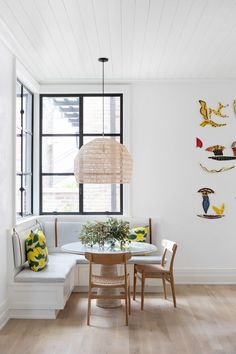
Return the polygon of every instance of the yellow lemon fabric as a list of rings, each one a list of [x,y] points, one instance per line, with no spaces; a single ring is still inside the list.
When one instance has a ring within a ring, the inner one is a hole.
[[[129,233],[128,238],[130,241],[141,242],[146,242],[149,230],[149,227],[147,226],[139,226],[141,227],[137,227],[130,230],[130,235]]]
[[[29,264],[30,269],[36,272],[37,272],[45,268],[48,262],[48,250],[47,248],[45,235],[43,234],[42,230],[38,229],[34,230],[36,231],[31,231],[26,240],[25,243],[27,259]]]

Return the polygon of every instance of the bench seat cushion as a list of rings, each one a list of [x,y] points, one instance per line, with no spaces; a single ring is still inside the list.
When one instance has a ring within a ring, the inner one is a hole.
[[[85,257],[84,255],[76,255],[76,263],[79,264],[88,264],[89,262]]]
[[[72,257],[75,260],[76,264],[86,264],[90,263],[86,259],[84,255],[74,254],[62,251],[59,253],[52,253],[53,255],[56,254],[60,254],[64,255],[68,257]]]
[[[49,257],[49,263],[45,268],[38,272],[34,272],[30,270],[29,266],[25,266],[15,277],[15,282],[40,283],[57,283],[64,282],[67,277],[75,264],[76,264],[76,257],[73,257],[73,255],[55,254],[51,254]]]
[[[131,264],[161,264],[162,257],[158,255],[147,255],[145,256],[139,255],[135,256],[132,256],[128,263]]]

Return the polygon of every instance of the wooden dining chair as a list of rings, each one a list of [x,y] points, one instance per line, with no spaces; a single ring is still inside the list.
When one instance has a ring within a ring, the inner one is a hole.
[[[102,299],[106,300],[115,299],[125,299],[125,322],[128,326],[128,316],[131,312],[130,291],[130,284],[129,275],[127,271],[127,262],[131,257],[131,252],[112,254],[90,253],[85,253],[85,257],[89,262],[89,282],[88,301],[87,324],[88,325],[90,324],[91,306],[91,299]],[[123,275],[108,276],[98,275],[93,274],[93,264],[96,264],[114,266],[119,264],[123,264]],[[118,295],[109,294],[109,295],[104,294],[102,295],[92,292],[92,288],[113,289],[123,289],[123,292]]]
[[[137,278],[141,279],[141,311],[144,307],[144,297],[145,279],[150,278],[161,278],[162,280],[164,291],[164,295],[165,299],[167,298],[166,291],[166,281],[170,282],[172,293],[174,307],[176,307],[176,300],[174,280],[173,269],[174,264],[174,260],[177,248],[177,244],[173,241],[167,240],[162,240],[163,251],[162,260],[160,265],[147,265],[135,264],[134,268],[133,289],[133,300],[135,300],[136,294],[136,286]],[[166,253],[170,253],[171,257],[170,258],[170,262],[166,263],[166,258],[168,254]],[[168,263],[170,267],[167,268]]]

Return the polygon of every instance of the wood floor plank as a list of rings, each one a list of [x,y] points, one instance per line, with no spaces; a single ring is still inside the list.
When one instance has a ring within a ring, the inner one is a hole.
[[[104,309],[96,307],[95,301],[92,302],[91,326],[86,326],[87,302],[86,294],[73,293],[70,298],[64,310],[60,312],[56,320],[10,320],[0,332],[0,354],[82,354],[180,354],[236,354],[236,286],[230,285],[213,286],[207,285],[180,285],[176,287],[177,293],[177,309],[174,308],[169,291],[167,300],[163,299],[163,294],[145,294],[145,311],[140,311],[140,294],[137,295],[136,301],[132,301],[132,312],[129,318],[129,327],[124,326],[124,304],[121,308],[111,309]]]

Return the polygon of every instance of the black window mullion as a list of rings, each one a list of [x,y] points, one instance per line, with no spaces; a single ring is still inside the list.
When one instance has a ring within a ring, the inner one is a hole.
[[[83,132],[83,98],[84,97],[80,96],[79,117],[79,129],[80,137],[79,144],[79,148],[81,148],[84,142],[83,135],[84,137]],[[80,183],[79,186],[79,211],[82,215],[83,213],[84,208],[83,201],[84,191],[83,184]]]
[[[75,174],[71,172],[65,173],[61,172],[63,173],[58,172],[57,174],[57,172],[53,173],[48,172],[44,172],[40,175],[45,176],[72,176]]]
[[[43,107],[42,103],[43,101],[43,97],[44,96],[40,95],[39,104],[39,121],[39,142],[40,146],[39,153],[39,213],[42,214],[42,209],[43,211],[42,204],[43,195],[42,190],[42,180],[43,176],[42,171],[42,148],[43,126]]]
[[[31,175],[31,214],[33,214],[33,181],[34,165],[33,167],[34,155],[33,139],[34,127],[34,118],[33,120],[34,114],[34,97],[32,94],[32,104],[31,109],[32,107],[31,114],[31,170],[32,174]]]
[[[23,185],[23,150],[23,138],[24,140],[23,131],[24,128],[23,123],[23,112],[24,114],[23,107],[23,85],[21,84],[21,105],[20,109],[21,121],[21,174],[22,172],[21,179],[20,193],[21,195],[21,209],[20,214],[23,218],[24,213],[23,212],[23,194],[24,190]]]
[[[123,95],[121,95],[120,100],[120,143],[123,144]],[[123,184],[120,184],[120,211],[122,215],[123,213]]]
[[[120,141],[122,145],[123,143],[123,94],[120,98]]]
[[[17,177],[18,176],[23,176],[21,175],[26,176],[32,176],[32,172],[16,172]]]

